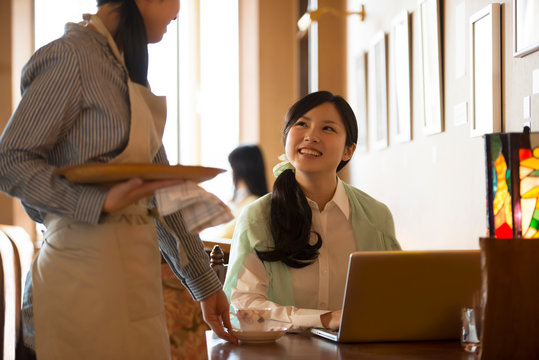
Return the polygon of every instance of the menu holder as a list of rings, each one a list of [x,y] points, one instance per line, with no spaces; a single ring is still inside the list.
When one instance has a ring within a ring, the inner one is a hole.
[[[539,343],[537,336],[539,328],[539,239],[510,238],[512,239],[481,238],[480,243],[482,262],[482,297],[484,301],[483,329],[480,354],[480,359],[539,359]]]

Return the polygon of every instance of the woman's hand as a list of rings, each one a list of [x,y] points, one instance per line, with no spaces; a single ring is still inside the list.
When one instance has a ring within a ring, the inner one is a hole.
[[[230,334],[232,327],[230,320],[229,309],[229,302],[224,292],[221,290],[204,299],[200,302],[204,320],[209,327],[213,330],[215,334],[221,338],[234,343],[239,342],[236,338]]]
[[[108,192],[102,207],[102,212],[112,212],[120,210],[145,197],[152,196],[155,190],[166,187],[179,184],[184,182],[184,180],[158,180],[146,181],[141,178],[132,178],[130,180],[113,185]]]
[[[337,330],[340,326],[340,325],[342,310],[336,310],[338,311],[329,312],[321,315],[320,317],[322,324],[323,327],[329,329],[333,330]]]

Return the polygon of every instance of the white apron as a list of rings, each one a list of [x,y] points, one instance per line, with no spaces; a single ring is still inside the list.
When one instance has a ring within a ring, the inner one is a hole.
[[[170,359],[169,341],[164,312],[160,268],[160,255],[154,219],[148,212],[148,198],[121,211],[109,214],[102,224],[92,225],[53,215],[47,215],[45,222],[47,230],[44,236],[45,242],[32,266],[34,324],[36,332],[36,352],[38,360],[85,359],[91,360],[124,359],[156,360]],[[165,122],[166,106],[164,97],[156,97],[146,88],[128,80],[131,109],[131,120],[128,144],[124,151],[111,161],[117,163],[150,163],[160,146]],[[97,30],[108,38],[109,45],[119,61],[124,62],[109,33],[97,16],[84,16]]]

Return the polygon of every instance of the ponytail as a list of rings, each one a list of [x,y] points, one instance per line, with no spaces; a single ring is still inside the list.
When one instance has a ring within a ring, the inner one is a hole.
[[[288,266],[295,268],[301,268],[313,263],[317,259],[322,242],[321,236],[317,232],[313,232],[317,239],[317,243],[311,246],[309,242],[311,235],[312,212],[307,200],[295,178],[294,172],[289,169],[281,173],[274,183],[271,200],[270,227],[271,233],[274,240],[274,249],[266,251],[257,251],[258,257],[263,261],[281,261]]]
[[[126,66],[131,80],[144,86],[147,86],[148,60],[147,37],[143,19],[135,0],[98,0],[96,5],[100,6],[109,3],[121,3],[117,10],[119,13],[119,21],[117,30],[114,39],[120,51],[123,52]]]

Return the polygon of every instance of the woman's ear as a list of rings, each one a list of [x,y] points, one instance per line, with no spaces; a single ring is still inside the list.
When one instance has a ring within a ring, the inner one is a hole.
[[[349,146],[345,146],[344,152],[343,154],[342,161],[346,161],[350,160],[354,153],[356,148],[356,144],[354,143],[353,145]]]

